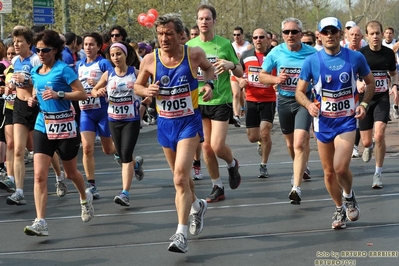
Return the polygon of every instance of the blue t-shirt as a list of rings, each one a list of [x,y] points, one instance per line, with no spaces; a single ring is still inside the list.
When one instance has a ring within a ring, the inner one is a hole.
[[[55,63],[52,68],[48,73],[44,74],[39,74],[38,72],[42,64],[32,69],[31,74],[33,85],[36,92],[38,102],[40,111],[37,117],[34,129],[46,134],[44,118],[43,112],[54,112],[70,110],[71,108],[71,100],[60,100],[56,99],[42,100],[42,93],[47,87],[51,87],[55,91],[72,92],[70,85],[73,81],[79,79],[73,69],[69,67],[66,63],[58,60]]]
[[[69,47],[65,46],[63,51],[62,52],[62,61],[69,65],[71,68],[75,69],[75,61],[72,54],[71,49],[70,51]]]
[[[277,70],[277,76],[284,68],[289,77],[284,84],[278,84],[278,91],[280,95],[290,97],[294,97],[297,84],[302,65],[305,59],[309,56],[317,52],[317,50],[313,47],[305,44],[301,44],[302,46],[299,51],[292,51],[288,49],[286,44],[282,43],[271,50],[266,57],[262,65],[262,69],[270,74],[274,68]],[[309,85],[308,90],[309,92],[311,89],[311,85]]]
[[[370,69],[365,58],[361,53],[347,49],[342,47],[340,52],[334,55],[330,55],[325,52],[324,49],[318,51],[323,59],[327,67],[331,70],[335,71],[339,70],[344,66],[346,57],[342,51],[345,49],[349,50],[349,55],[350,61],[352,65],[354,73],[362,77],[366,76],[370,73]],[[311,83],[313,79],[315,84],[319,78],[320,74],[320,62],[317,54],[313,54],[305,59],[302,68],[299,78],[310,83]]]

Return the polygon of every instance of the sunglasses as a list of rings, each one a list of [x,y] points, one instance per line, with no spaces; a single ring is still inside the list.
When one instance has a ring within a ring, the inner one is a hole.
[[[253,36],[252,38],[253,40],[257,40],[258,38],[262,40],[263,38],[264,40],[266,36]]]
[[[109,36],[114,37],[120,37],[122,35],[120,34],[112,34]]]
[[[339,30],[335,28],[331,29],[325,30],[320,31],[321,34],[326,36],[327,35],[333,35],[337,34],[340,30]]]
[[[346,27],[347,30],[351,29],[351,27]]]
[[[241,36],[241,34],[233,34],[233,36]]]
[[[35,48],[35,50],[37,54],[41,52],[44,53],[48,53],[54,49],[55,48]]]
[[[312,42],[301,42],[308,45],[313,46],[314,43]]]
[[[283,30],[283,32],[282,30],[283,34],[288,35],[291,33],[293,35],[295,35],[299,33],[300,32],[302,31],[298,30]]]

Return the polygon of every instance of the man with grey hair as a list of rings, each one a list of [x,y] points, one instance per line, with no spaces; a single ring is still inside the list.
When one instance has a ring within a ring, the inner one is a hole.
[[[316,49],[311,46],[302,44],[301,42],[302,34],[302,22],[295,18],[287,18],[282,23],[282,30],[284,42],[280,45],[271,50],[262,65],[262,70],[259,76],[260,82],[264,84],[278,84],[278,113],[282,132],[286,141],[287,147],[290,155],[293,160],[293,177],[291,181],[292,189],[288,196],[292,204],[300,204],[301,198],[301,192],[300,187],[302,180],[310,180],[310,171],[307,165],[310,150],[309,141],[309,131],[311,123],[311,117],[305,108],[301,106],[296,102],[295,93],[297,83],[302,64],[306,57],[316,52]],[[307,92],[310,98],[312,85],[310,83]],[[271,75],[273,69],[277,69],[277,76]]]
[[[145,56],[141,63],[139,74],[135,83],[134,88],[136,94],[143,97],[156,97],[156,102],[158,113],[158,140],[162,147],[166,158],[172,170],[174,184],[176,191],[175,202],[178,218],[178,226],[175,234],[170,238],[171,242],[167,250],[173,252],[184,253],[188,251],[187,240],[188,225],[190,220],[189,230],[192,235],[198,235],[203,230],[203,218],[207,208],[207,202],[196,197],[194,193],[194,184],[190,174],[195,151],[200,142],[204,141],[201,117],[201,113],[198,107],[198,103],[200,96],[202,101],[206,102],[212,99],[214,69],[212,65],[207,59],[204,51],[198,47],[190,47],[180,44],[184,31],[184,26],[178,14],[167,14],[159,17],[154,23],[160,48]],[[199,86],[197,76],[193,74],[200,67],[205,81],[203,86]],[[147,81],[152,76],[154,83],[147,86]]]

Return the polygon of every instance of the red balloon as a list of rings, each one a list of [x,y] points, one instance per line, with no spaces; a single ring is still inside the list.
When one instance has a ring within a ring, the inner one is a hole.
[[[138,15],[138,23],[143,26],[144,26],[147,18],[147,15],[144,13],[142,13]]]
[[[153,9],[149,9],[147,13],[147,15],[151,14],[154,15],[155,19],[158,17],[158,13],[157,10],[152,8]]]
[[[155,23],[149,22],[148,22],[144,25],[148,28],[152,28],[154,24]]]
[[[147,14],[146,18],[146,22],[154,23],[156,19],[156,17],[152,14]]]

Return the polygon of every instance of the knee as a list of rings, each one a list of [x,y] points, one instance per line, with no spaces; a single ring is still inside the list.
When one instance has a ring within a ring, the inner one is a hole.
[[[94,148],[93,146],[89,145],[83,145],[83,154],[87,156],[93,156]]]
[[[375,142],[380,143],[382,143],[383,142],[385,138],[385,134],[382,132],[377,133],[377,131],[374,136],[374,138]],[[371,146],[371,143],[370,144]]]
[[[14,142],[12,141],[8,141],[6,145],[7,145],[7,149],[9,150],[13,150],[14,148]]]
[[[14,157],[18,158],[19,157],[24,157],[25,153],[25,149],[17,148],[14,147]]]
[[[178,172],[175,172],[174,179],[174,184],[177,190],[178,189],[184,190],[188,188],[189,188],[190,185],[189,178],[185,178],[183,174]]]
[[[334,171],[324,171],[324,178],[325,182],[331,184],[335,182],[336,182],[336,176]]]

